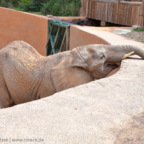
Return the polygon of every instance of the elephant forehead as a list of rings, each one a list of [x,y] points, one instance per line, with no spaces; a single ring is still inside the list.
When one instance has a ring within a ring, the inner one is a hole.
[[[76,50],[79,56],[84,60],[85,60],[89,59],[92,55],[93,54],[89,51],[90,49],[91,48],[84,46],[86,47],[81,47],[77,49]],[[93,51],[93,53],[94,53],[94,52]]]
[[[101,54],[106,55],[106,50],[103,48],[98,48],[100,49],[96,49],[95,54],[96,56],[100,56],[103,55]]]
[[[89,60],[89,58],[98,58],[99,59],[102,55],[106,55],[106,50],[104,48],[100,47],[91,47],[93,48],[88,48],[87,50],[87,54],[85,54]]]
[[[76,52],[76,55],[82,59],[85,60],[87,60],[93,57],[98,58],[100,58],[98,57],[102,54],[106,54],[106,48],[105,50],[104,45],[95,44],[93,45],[89,45],[78,47],[73,50],[73,52]]]

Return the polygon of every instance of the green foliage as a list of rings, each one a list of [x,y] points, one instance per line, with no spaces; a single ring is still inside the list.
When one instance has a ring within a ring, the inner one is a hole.
[[[56,12],[57,14],[56,10],[57,12],[59,8],[59,4],[56,3],[57,0],[51,0],[45,3],[43,3],[43,5],[41,9],[42,13],[45,14],[49,14],[47,13],[51,14],[50,13],[54,15],[55,15]],[[57,10],[53,9],[55,7],[57,6],[58,9]]]
[[[82,0],[0,0],[0,6],[5,7],[12,8],[23,11],[24,11],[41,12],[46,15],[46,14],[50,14],[56,16],[76,16],[78,15],[78,11],[80,7],[80,1]]]
[[[25,11],[29,11],[30,10],[30,6],[31,0],[21,0],[19,3],[19,8]]]
[[[43,4],[44,3],[50,0],[31,0],[30,7],[31,10],[36,12],[40,11],[41,8]]]
[[[11,2],[11,0],[0,0],[0,6],[8,8],[12,8],[13,6]]]
[[[18,7],[19,6],[19,2],[21,1],[17,0],[10,0],[13,6],[14,7]]]
[[[137,28],[133,30],[139,32],[144,32],[144,27],[142,28]]]
[[[80,0],[51,0],[45,3],[43,3],[43,7],[41,8],[41,12],[44,14],[51,14],[55,16],[77,16],[78,14],[78,10],[80,7]]]

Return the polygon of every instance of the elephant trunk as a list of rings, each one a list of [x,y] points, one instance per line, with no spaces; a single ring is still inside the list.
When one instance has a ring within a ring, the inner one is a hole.
[[[136,46],[128,45],[118,46],[120,45],[115,45],[111,46],[110,45],[107,49],[106,47],[106,50],[108,54],[107,61],[113,63],[118,63],[122,61],[122,59],[126,58],[131,55],[135,54],[139,56],[143,59],[144,59],[144,49]]]

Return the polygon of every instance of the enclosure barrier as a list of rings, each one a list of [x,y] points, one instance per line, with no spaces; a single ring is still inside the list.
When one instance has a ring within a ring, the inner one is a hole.
[[[47,49],[47,55],[49,55],[57,53],[61,51],[64,51],[69,50],[69,40],[70,26],[71,24],[63,22],[56,20],[49,20],[48,23],[48,35],[49,39],[46,47]]]

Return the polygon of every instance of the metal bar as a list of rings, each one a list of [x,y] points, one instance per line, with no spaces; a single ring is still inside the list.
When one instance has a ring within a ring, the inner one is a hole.
[[[60,48],[60,52],[61,51],[64,44],[64,42],[66,37],[66,33],[65,31],[63,38]]]
[[[48,56],[49,52],[49,48],[48,50],[49,46],[49,41],[51,45],[51,47],[53,47],[52,38],[51,39],[51,34],[53,27],[54,26],[50,24],[52,23],[48,23],[48,29],[49,27],[48,34],[49,38],[47,44],[46,49],[47,47],[47,52],[46,53]]]
[[[53,48],[54,53],[55,51],[55,49],[54,51],[56,43],[59,35],[60,27],[58,27],[58,28],[55,39],[53,45],[52,50]]]
[[[47,45],[47,55],[56,53],[62,51],[68,50],[69,48],[69,28],[71,24],[63,22],[56,20],[49,20],[48,22],[48,26],[49,30],[48,31],[49,39]]]
[[[49,35],[51,35],[53,27],[53,26],[50,22],[49,27]]]
[[[53,40],[51,36],[51,34],[49,37],[52,47],[54,46]]]
[[[66,32],[66,50],[68,50],[68,46],[69,48],[68,44],[69,46],[69,37],[68,33],[69,35],[68,29],[67,27]]]

